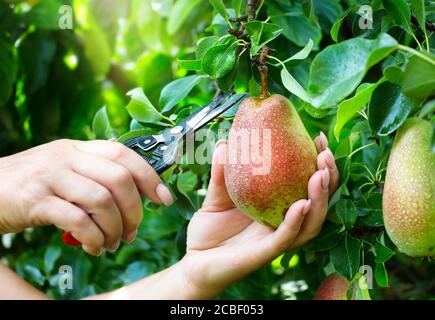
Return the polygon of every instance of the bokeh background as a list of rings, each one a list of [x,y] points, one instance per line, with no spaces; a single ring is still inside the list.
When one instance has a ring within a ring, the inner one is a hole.
[[[224,35],[228,26],[206,0],[27,0],[0,0],[0,76],[0,140],[0,156],[6,156],[58,138],[83,139],[118,137],[140,125],[131,121],[125,107],[131,99],[125,93],[140,86],[155,106],[159,106],[160,92],[166,84],[190,74],[176,61],[192,58],[198,38],[212,34]],[[178,261],[184,255],[186,228],[190,217],[201,204],[208,182],[209,166],[194,166],[172,168],[164,177],[180,200],[170,208],[157,207],[145,200],[144,218],[137,240],[130,246],[122,245],[117,253],[106,253],[100,258],[89,257],[78,248],[67,248],[60,240],[61,231],[51,227],[28,230],[19,234],[1,236],[0,258],[22,277],[54,298],[75,299],[117,288],[158,271]],[[281,256],[277,260],[227,289],[219,298],[238,299],[309,299],[325,274],[322,255],[308,256],[305,251]],[[270,45],[284,58],[301,49],[311,37],[316,51],[332,43],[329,32],[333,24],[345,11],[349,5],[363,1],[314,0],[312,13],[305,11],[306,1],[267,0],[261,17],[273,16],[272,21],[285,27],[284,35]],[[433,263],[398,255],[388,265],[390,276],[390,288],[377,287],[371,292],[372,298],[430,298],[435,289]],[[195,86],[190,94],[179,105],[194,108],[207,103],[214,96],[216,89],[212,81],[206,79]],[[334,116],[328,114],[316,119],[300,108],[298,101],[293,99],[307,128],[313,137],[322,131],[332,136]],[[381,140],[381,149],[362,154],[359,159],[375,170],[391,144],[391,139]],[[71,265],[74,271],[74,290],[61,290],[58,285],[59,275],[58,270],[60,265]],[[73,11],[73,29],[59,29],[59,8],[63,5],[70,5]],[[312,56],[303,62],[287,67],[301,83],[306,83]],[[105,106],[103,116],[107,121],[103,135],[94,133],[93,116]],[[271,69],[270,91],[290,95],[278,82],[279,70]],[[236,82],[237,91],[247,91],[251,72],[239,72]],[[362,123],[358,138],[351,141],[355,148],[369,142],[370,135]],[[376,193],[368,210],[380,213],[380,193]],[[345,31],[348,37],[361,35],[350,24]],[[219,126],[230,127],[230,119],[224,119]],[[331,138],[331,147],[334,151],[339,143]],[[161,127],[148,126],[140,129],[152,131]],[[316,23],[312,23],[312,15],[316,15]],[[244,69],[249,70],[249,63],[245,62]],[[174,122],[178,118],[167,114]],[[350,126],[343,130],[350,131]]]

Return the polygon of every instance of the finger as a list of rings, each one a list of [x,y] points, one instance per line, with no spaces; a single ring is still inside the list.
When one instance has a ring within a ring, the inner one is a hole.
[[[215,151],[213,156],[211,172],[211,177],[206,197],[204,201],[202,206],[202,210],[209,212],[215,212],[222,211],[234,208],[234,204],[231,199],[229,195],[225,184],[224,171],[224,166],[227,154],[227,145],[226,141],[219,141],[216,145]]]
[[[73,164],[73,170],[83,176],[95,181],[105,187],[110,191],[121,214],[123,226],[123,231],[122,238],[130,243],[135,238],[137,229],[143,217],[143,210],[141,198],[131,173],[124,167],[116,163],[106,159],[92,155],[82,154]]]
[[[329,183],[330,178],[328,169],[324,169],[316,172],[309,181],[308,186],[308,195],[311,202],[311,208],[302,226],[299,234],[292,247],[297,247],[307,242],[317,236],[320,232],[322,225],[326,218],[328,205]]]
[[[90,215],[90,217],[98,226],[104,234],[104,247],[112,251],[117,249],[121,237],[123,233],[123,224],[120,212],[113,198],[111,193],[107,188],[92,180],[77,173],[69,172],[61,172],[61,178],[56,179],[56,182],[51,185],[51,187],[57,196],[69,202],[77,205]]]
[[[330,175],[329,192],[329,196],[331,197],[333,195],[337,188],[339,184],[339,172],[336,166],[334,157],[330,149],[326,148],[323,152],[320,153],[317,159],[318,170],[322,170],[328,168]]]
[[[61,229],[71,233],[75,239],[79,240],[82,244],[83,249],[89,254],[97,256],[101,254],[104,243],[104,234],[90,217],[87,212],[69,202],[54,196],[50,196],[37,204],[34,210],[35,216],[41,217],[43,224],[51,224]]]
[[[314,140],[314,142],[316,146],[317,152],[320,153],[325,150],[328,146],[328,142],[327,138],[323,132],[320,132],[319,136],[317,136]]]
[[[140,156],[137,153],[120,143],[116,142],[100,140],[96,140],[94,141],[76,141],[75,144],[76,148],[81,151],[86,153],[99,156],[114,161],[128,169],[133,177],[140,192],[156,203],[162,203],[169,207],[173,202],[173,198],[166,186],[164,186],[159,176],[149,164]]]
[[[297,237],[300,231],[302,225],[306,216],[310,209],[311,205],[311,200],[299,200],[293,204],[287,212],[283,222],[280,225],[276,231],[270,235],[270,250],[273,257],[277,256],[283,252],[289,249],[289,248]]]

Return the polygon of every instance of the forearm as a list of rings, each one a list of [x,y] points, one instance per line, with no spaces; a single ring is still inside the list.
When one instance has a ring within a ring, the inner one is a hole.
[[[181,261],[162,271],[140,280],[134,283],[110,292],[88,297],[87,299],[110,300],[115,300],[121,299],[123,300],[144,299],[161,300],[159,299],[174,300],[191,300],[208,299],[213,298],[212,292],[201,290],[193,285],[186,277],[183,262]]]
[[[40,291],[33,287],[22,279],[15,273],[0,262],[0,300],[45,300],[50,298]]]

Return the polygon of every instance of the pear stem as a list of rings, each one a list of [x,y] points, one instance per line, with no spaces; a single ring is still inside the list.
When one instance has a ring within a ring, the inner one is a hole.
[[[261,91],[260,98],[264,99],[268,97],[269,96],[268,87],[268,74],[267,59],[269,52],[269,48],[265,47],[263,47],[260,52],[258,63],[258,69],[260,74],[261,82]]]

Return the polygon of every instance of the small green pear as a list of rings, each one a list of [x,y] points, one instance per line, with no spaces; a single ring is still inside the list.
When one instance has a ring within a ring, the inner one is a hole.
[[[314,300],[348,300],[348,292],[351,285],[349,281],[345,278],[337,274],[332,274],[325,278],[322,282],[315,294]],[[354,297],[354,291],[351,296]],[[351,299],[354,300],[354,298]]]
[[[388,164],[383,195],[383,214],[386,231],[393,242],[401,252],[413,257],[435,257],[435,154],[432,150],[432,142],[434,131],[431,123],[419,118],[410,118],[403,125],[396,134]]]
[[[315,172],[317,167],[317,151],[296,110],[286,97],[279,95],[273,95],[267,98],[249,98],[244,101],[239,108],[230,131],[228,141],[228,154],[229,158],[225,165],[225,181],[230,196],[236,206],[256,221],[276,229],[282,221],[288,209],[295,201],[307,198],[308,181]]]

